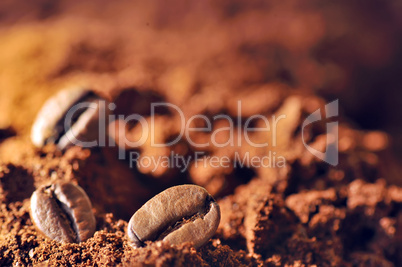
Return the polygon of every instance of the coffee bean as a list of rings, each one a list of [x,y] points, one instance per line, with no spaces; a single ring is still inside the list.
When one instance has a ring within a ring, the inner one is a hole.
[[[30,214],[33,221],[37,228],[48,237],[59,242],[66,243],[78,243],[84,241],[94,234],[96,223],[90,200],[82,188],[71,183],[56,183],[54,184],[40,187],[31,195],[31,209]]]
[[[31,131],[31,139],[33,144],[39,148],[49,143],[55,143],[59,149],[63,150],[75,144],[82,145],[81,142],[96,141],[99,133],[99,114],[106,114],[106,101],[91,91],[83,88],[74,88],[72,89],[66,89],[61,91],[46,101],[36,118]]]
[[[194,185],[180,185],[168,189],[158,194],[143,205],[132,217],[129,222],[127,232],[130,243],[135,248],[143,246],[145,241],[151,241],[160,240],[167,241],[171,244],[180,244],[186,242],[192,242],[196,249],[206,243],[215,233],[220,221],[220,209],[218,205],[209,193],[204,188]]]

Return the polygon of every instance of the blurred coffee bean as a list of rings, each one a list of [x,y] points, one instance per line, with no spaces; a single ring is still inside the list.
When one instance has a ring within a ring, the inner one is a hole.
[[[41,187],[34,192],[31,197],[31,208],[30,215],[37,228],[48,237],[59,242],[66,243],[78,243],[86,240],[92,236],[96,227],[96,223],[90,200],[82,188],[71,183],[57,183],[50,185]]]
[[[145,241],[151,241],[160,240],[167,241],[171,244],[180,244],[186,242],[192,242],[195,248],[199,248],[204,244],[213,236],[216,231],[220,221],[220,209],[218,205],[209,193],[204,188],[194,185],[180,185],[168,189],[158,194],[143,205],[131,218],[128,225],[128,236],[132,246],[135,248],[143,246]]]
[[[108,103],[102,98],[89,90],[80,88],[62,90],[47,100],[38,114],[32,127],[31,136],[32,143],[37,147],[41,147],[49,143],[55,143],[59,149],[63,150],[73,145],[79,145],[83,146],[83,142],[93,142],[87,146],[91,147],[96,145],[94,141],[98,140],[99,133],[100,119],[104,120],[108,117],[106,113]],[[101,118],[102,114],[104,114],[104,118]]]

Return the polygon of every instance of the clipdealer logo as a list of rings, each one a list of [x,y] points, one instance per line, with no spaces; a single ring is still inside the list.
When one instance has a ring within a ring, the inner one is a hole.
[[[321,107],[309,115],[304,121],[302,125],[302,141],[307,150],[312,154],[323,161],[333,166],[338,165],[339,158],[338,157],[338,121],[332,121],[326,123],[326,151],[324,152],[319,151],[305,143],[304,132],[305,127],[315,122],[322,120],[327,120],[339,116],[339,108],[338,99],[332,102],[325,105],[325,115],[324,119],[321,115]]]
[[[126,158],[126,147],[134,148],[139,147],[143,144],[150,138],[151,147],[168,147],[173,145],[180,140],[180,138],[185,137],[189,144],[196,147],[203,147],[207,146],[211,143],[216,147],[232,146],[241,146],[241,140],[240,135],[244,136],[244,139],[250,146],[258,148],[271,146],[276,147],[276,141],[277,127],[280,127],[280,120],[286,120],[286,114],[273,115],[269,120],[266,115],[255,114],[246,120],[244,125],[241,120],[241,101],[238,102],[238,111],[237,128],[232,117],[225,114],[214,115],[212,123],[205,115],[195,115],[186,121],[183,113],[180,108],[170,103],[151,103],[151,111],[155,111],[155,107],[160,106],[165,106],[177,112],[181,121],[181,127],[179,136],[167,143],[160,144],[155,142],[155,125],[153,113],[150,114],[150,126],[144,117],[138,114],[132,114],[126,117],[122,115],[117,116],[112,114],[106,115],[106,109],[115,110],[115,104],[111,103],[108,105],[100,100],[98,104],[90,103],[80,103],[71,108],[67,114],[64,125],[67,128],[71,128],[72,120],[74,113],[83,108],[91,109],[95,112],[99,112],[98,116],[99,122],[99,139],[88,142],[78,140],[71,130],[67,138],[76,145],[88,148],[96,146],[103,147],[107,146],[114,147],[116,146],[115,140],[109,136],[108,141],[106,143],[107,129],[107,125],[106,121],[111,122],[117,120],[124,122],[123,125],[119,124],[119,131],[125,131],[125,125],[129,122],[136,122],[142,129],[142,134],[140,139],[135,141],[130,141],[124,136],[123,144],[116,144],[119,148],[118,156],[120,160]],[[325,115],[323,117],[321,107],[312,113],[303,121],[301,129],[301,136],[303,144],[308,151],[315,156],[325,162],[333,166],[338,165],[338,122],[333,119],[338,116],[339,110],[339,106],[338,99],[324,106]],[[326,120],[326,151],[322,152],[306,144],[304,132],[306,127],[314,123],[322,120]],[[211,142],[206,145],[192,142],[189,131],[206,132],[211,133]],[[271,140],[264,140],[264,143],[255,143],[250,140],[250,132],[270,132]],[[223,143],[217,143],[215,137],[217,132],[223,131],[223,129],[229,131],[230,139]],[[271,166],[272,158],[276,156],[277,160],[273,167],[279,167],[284,166],[285,159],[280,155],[277,156],[269,152],[269,161]],[[227,120],[229,126],[221,129],[213,130],[212,124],[216,120]],[[203,119],[207,127],[199,128],[195,128],[191,127],[191,122],[195,119]],[[265,124],[265,128],[254,128],[250,126],[253,120],[260,120]],[[141,154],[136,156],[137,161],[141,159]],[[238,134],[236,139],[234,134],[235,130]],[[249,162],[248,158],[240,160]],[[163,161],[153,161],[156,162],[168,162],[168,160]],[[258,160],[251,158],[255,162]]]

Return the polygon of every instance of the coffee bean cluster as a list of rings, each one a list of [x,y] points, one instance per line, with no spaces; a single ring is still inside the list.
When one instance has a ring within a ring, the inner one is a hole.
[[[194,185],[181,185],[169,188],[155,196],[134,213],[129,222],[127,232],[129,242],[133,248],[144,247],[147,241],[163,240],[173,245],[187,242],[191,242],[195,248],[199,248],[209,240],[217,230],[220,220],[220,209],[217,203],[209,193],[202,187]],[[31,196],[31,217],[38,230],[50,239],[63,243],[76,243],[83,242],[92,236],[96,229],[96,222],[90,200],[82,188],[72,183],[62,182],[57,182],[39,187]],[[83,140],[89,140],[97,136],[99,105],[96,104],[103,99],[89,90],[78,88],[61,91],[46,102],[37,117],[32,128],[31,137],[33,144],[40,147],[53,142],[61,151],[73,145],[70,137],[79,137]],[[88,105],[71,117],[72,124],[67,128],[63,125],[65,117],[69,115],[70,108],[84,102],[95,104],[93,108]]]

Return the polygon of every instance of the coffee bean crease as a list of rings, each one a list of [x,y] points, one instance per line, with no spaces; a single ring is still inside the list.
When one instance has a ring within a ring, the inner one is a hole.
[[[106,112],[106,101],[94,93],[90,90],[82,88],[72,88],[63,90],[59,92],[46,101],[37,115],[31,130],[31,141],[35,146],[40,147],[50,143],[56,144],[59,149],[63,150],[74,144],[71,140],[87,141],[96,139],[98,135],[99,115]],[[74,110],[69,118],[67,117],[68,111]],[[101,105],[101,101],[105,101],[105,105]],[[71,120],[71,126],[69,123]],[[67,121],[67,126],[65,125]]]
[[[62,243],[78,243],[86,240],[93,235],[96,225],[95,217],[92,211],[92,206],[88,197],[82,188],[71,183],[56,183],[54,184],[40,187],[32,194],[31,201],[31,217],[35,225],[43,234],[52,239]]]
[[[208,241],[214,234],[219,224],[220,218],[220,210],[218,205],[211,196],[204,188],[194,185],[182,185],[169,188],[157,195],[142,206],[132,217],[129,222],[128,229],[128,237],[133,247],[139,247],[144,246],[144,241],[149,241],[162,240],[167,241],[171,244],[180,244],[186,242],[192,242],[197,249]]]

